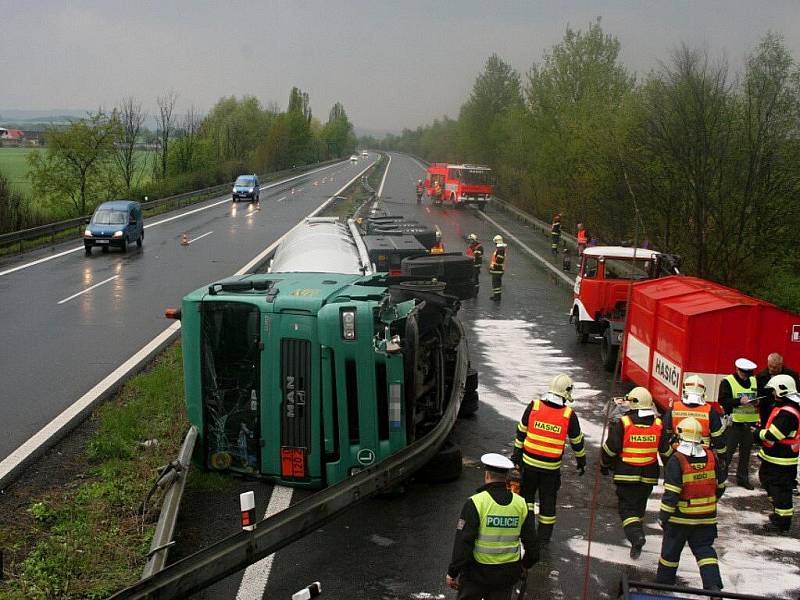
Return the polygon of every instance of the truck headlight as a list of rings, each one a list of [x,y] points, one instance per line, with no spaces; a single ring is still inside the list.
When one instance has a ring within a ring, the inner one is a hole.
[[[120,230],[115,232],[114,231],[113,238],[121,238],[123,235],[123,231]]]
[[[84,232],[84,237],[92,237],[92,232],[87,227]]]
[[[342,309],[340,313],[340,317],[342,333],[342,338],[345,340],[356,340],[356,331],[355,327],[356,319],[356,308],[350,308],[348,309]]]

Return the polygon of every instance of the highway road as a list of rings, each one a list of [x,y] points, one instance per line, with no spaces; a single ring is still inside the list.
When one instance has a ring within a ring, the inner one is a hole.
[[[30,253],[0,263],[0,339],[0,424],[0,461],[170,325],[163,316],[164,307],[177,305],[187,292],[237,271],[374,161],[375,154],[354,164],[348,160],[262,186],[260,209],[249,203],[232,203],[228,195],[145,220],[144,246],[140,249],[133,244],[125,254],[113,249],[106,254],[95,248],[92,256],[85,256],[81,242],[72,241],[47,250]],[[191,243],[183,247],[180,242],[185,232]]]
[[[610,376],[600,368],[597,344],[578,345],[567,321],[571,288],[511,240],[502,303],[491,302],[489,274],[483,269],[479,298],[463,302],[462,315],[469,336],[472,364],[480,371],[480,409],[475,418],[458,421],[452,437],[464,451],[465,473],[456,483],[437,485],[412,483],[400,497],[371,499],[276,554],[266,563],[223,580],[196,597],[207,599],[289,598],[298,589],[316,580],[322,581],[323,598],[357,600],[391,599],[418,600],[456,597],[444,584],[456,523],[462,504],[483,481],[478,459],[485,451],[510,453],[517,422],[528,402],[546,389],[555,372],[566,371],[576,382],[574,410],[579,414],[587,442],[589,469],[583,478],[577,475],[571,450],[566,449],[554,539],[531,574],[532,598],[615,598],[622,571],[645,580],[653,580],[662,536],[655,518],[661,495],[657,490],[648,502],[647,542],[640,560],[631,562],[618,518],[614,487],[607,479],[593,485],[603,429],[603,407],[610,388]],[[717,544],[726,589],[781,598],[798,597],[800,586],[800,557],[797,523],[790,537],[760,535],[760,526],[767,521],[768,505],[763,491],[731,487],[720,506],[720,537]],[[485,220],[474,210],[439,209],[415,203],[412,189],[424,169],[410,157],[393,154],[383,194],[387,209],[441,227],[447,251],[461,251],[465,246],[464,237],[474,230],[484,242],[488,259],[493,235],[507,230],[533,251],[548,257],[549,239],[490,207]],[[238,493],[255,489],[259,516],[286,502],[282,489],[264,483],[235,479],[222,491],[187,490],[178,526],[178,546],[169,558],[173,560],[239,529]],[[679,576],[686,585],[700,585],[695,561],[687,549],[681,560]],[[310,493],[295,489],[290,502],[299,502]],[[588,565],[589,575],[586,596],[583,589]],[[590,526],[593,505],[595,517],[594,528]]]

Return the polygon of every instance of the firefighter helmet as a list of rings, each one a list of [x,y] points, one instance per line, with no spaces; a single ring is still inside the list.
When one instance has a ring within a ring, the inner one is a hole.
[[[686,404],[695,405],[701,405],[705,404],[706,392],[706,386],[704,381],[699,375],[690,375],[684,380],[683,387],[683,400]]]
[[[794,380],[790,375],[780,374],[770,378],[765,387],[767,389],[772,389],[777,397],[787,399],[800,404],[800,394],[798,394]]]
[[[496,244],[502,244],[504,240],[500,234],[494,236],[493,241]]]
[[[700,443],[703,441],[702,426],[698,420],[694,417],[687,417],[680,421],[676,428],[677,433],[680,439],[683,441],[694,443]]]
[[[441,230],[437,229],[435,231],[435,237],[437,241],[440,241],[442,237],[442,235]]]
[[[572,397],[573,381],[567,374],[561,373],[556,376],[552,381],[548,391],[548,399],[552,400],[554,396],[561,399],[563,401],[572,402],[573,398]]]
[[[640,386],[632,389],[625,397],[629,407],[633,410],[647,409],[652,410],[654,405],[651,393],[645,388]]]
[[[474,233],[470,233],[468,237],[469,241],[473,241],[477,242],[478,240],[478,236]]]

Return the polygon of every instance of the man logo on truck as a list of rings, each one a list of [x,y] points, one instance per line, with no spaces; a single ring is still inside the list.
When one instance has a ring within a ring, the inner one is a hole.
[[[286,393],[285,397],[286,403],[286,418],[295,418],[296,406],[305,406],[305,391],[301,390],[296,390],[294,376],[287,376],[285,385]]]

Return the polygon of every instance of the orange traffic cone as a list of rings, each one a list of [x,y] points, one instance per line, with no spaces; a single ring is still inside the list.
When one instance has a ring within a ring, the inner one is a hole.
[[[189,241],[187,233],[183,233],[182,235],[180,244],[183,246],[188,246],[190,242]]]

